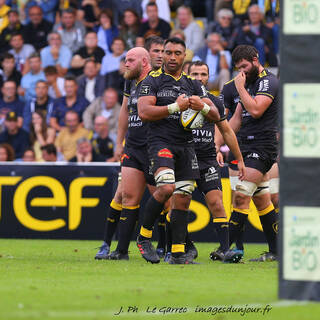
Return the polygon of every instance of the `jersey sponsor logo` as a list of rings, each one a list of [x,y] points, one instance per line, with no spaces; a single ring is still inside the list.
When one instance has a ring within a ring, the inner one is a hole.
[[[269,90],[269,79],[265,79],[261,81],[260,80],[259,87],[258,91],[260,91],[265,92]]]
[[[259,154],[255,153],[250,153],[249,156],[248,154],[246,158],[249,158],[260,159],[260,158]]]
[[[182,89],[180,88],[182,87],[178,86],[173,85],[173,89],[179,91]]]
[[[157,97],[172,97],[177,98],[179,94],[176,91],[172,90],[162,90],[158,92],[157,93]]]
[[[199,168],[198,161],[196,155],[194,155],[194,156],[191,163],[192,170],[200,169]]]
[[[205,181],[208,182],[213,180],[217,180],[219,177],[219,175],[217,171],[214,167],[211,167],[209,168],[207,173],[205,173]]]
[[[158,155],[160,157],[169,158],[173,158],[173,155],[169,149],[166,148],[164,149],[159,150]]]
[[[150,85],[142,85],[140,90],[140,94],[142,95],[146,95],[150,94]]]

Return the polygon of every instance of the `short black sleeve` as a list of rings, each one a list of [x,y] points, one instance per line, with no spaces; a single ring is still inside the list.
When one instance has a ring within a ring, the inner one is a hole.
[[[142,81],[139,92],[139,97],[144,96],[156,96],[156,95],[158,88],[155,78],[152,76],[149,75]]]
[[[222,121],[226,119],[226,114],[224,105],[220,98],[216,97],[213,95],[209,93],[208,96],[209,98],[214,104],[218,110],[220,116],[220,120],[218,121]]]
[[[260,79],[258,86],[259,85],[257,90],[256,95],[265,95],[269,97],[273,100],[277,93],[279,85],[278,84],[278,80],[276,77],[270,76],[266,76],[261,78]]]
[[[123,93],[124,95],[124,96],[128,97],[130,96],[131,80],[125,80],[124,89]]]

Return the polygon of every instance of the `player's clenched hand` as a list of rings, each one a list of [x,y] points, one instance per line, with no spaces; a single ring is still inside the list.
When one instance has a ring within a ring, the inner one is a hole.
[[[224,161],[222,153],[220,151],[218,152],[217,153],[216,160],[221,168],[222,167],[224,166]]]
[[[237,89],[238,89],[245,86],[246,78],[246,76],[244,72],[242,71],[240,72],[239,72],[237,76],[236,75],[234,82],[235,80],[235,85]]]
[[[189,96],[190,108],[197,111],[201,111],[203,109],[204,105],[200,97],[195,95],[194,95],[190,97]]]
[[[238,161],[237,166],[238,166],[238,170],[239,170],[238,176],[241,181],[245,179],[245,166],[243,161],[241,160],[242,161]]]
[[[184,111],[189,108],[190,104],[189,106],[189,98],[184,94],[179,96],[178,97],[176,101],[176,103],[178,103],[180,110],[180,111]]]

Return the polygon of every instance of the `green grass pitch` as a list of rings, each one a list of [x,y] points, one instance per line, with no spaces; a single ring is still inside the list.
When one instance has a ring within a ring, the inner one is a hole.
[[[130,261],[97,261],[93,259],[100,242],[92,241],[31,240],[0,240],[0,320],[23,319],[90,319],[94,320],[117,319],[209,319],[278,319],[295,320],[320,319],[320,304],[307,302],[277,301],[278,267],[276,262],[262,263],[251,263],[248,259],[257,256],[266,249],[266,245],[247,245],[245,258],[241,264],[224,264],[210,261],[208,257],[210,251],[215,248],[215,244],[197,244],[200,265],[175,266],[162,263],[155,265],[148,264],[140,256],[134,243],[131,243]],[[246,313],[215,313],[213,307],[231,307],[263,308],[268,304],[271,308],[270,312]],[[205,312],[195,312],[196,308],[207,308]],[[124,311],[116,316],[122,306]],[[175,313],[179,307],[182,314]]]

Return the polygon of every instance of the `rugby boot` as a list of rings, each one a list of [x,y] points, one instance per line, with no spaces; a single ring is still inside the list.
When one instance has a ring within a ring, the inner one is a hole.
[[[267,262],[278,261],[278,259],[277,255],[271,252],[264,252],[264,254],[263,252],[259,258],[250,259],[249,261],[252,262]]]
[[[147,240],[141,240],[139,235],[137,238],[137,246],[143,258],[148,262],[155,263],[159,263],[160,261],[160,259],[157,253],[150,240],[146,239]]]
[[[112,252],[111,252],[109,256],[108,254],[108,259],[111,260],[129,260],[129,258],[128,253],[120,253],[120,252],[116,250]]]
[[[100,247],[98,252],[95,256],[96,261],[97,260],[100,260],[107,259],[108,255],[109,255],[110,249],[109,245],[105,242],[103,242],[103,243]]]

